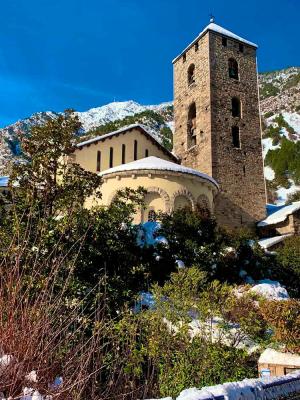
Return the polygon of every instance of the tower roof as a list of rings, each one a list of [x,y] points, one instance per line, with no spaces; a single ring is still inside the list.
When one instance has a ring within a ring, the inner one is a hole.
[[[258,46],[254,43],[247,40],[220,26],[213,22],[210,22],[210,24],[206,26],[194,40],[173,60],[173,63],[177,61],[182,55],[202,37],[209,31],[215,32],[222,35],[244,43],[250,46],[257,48]]]

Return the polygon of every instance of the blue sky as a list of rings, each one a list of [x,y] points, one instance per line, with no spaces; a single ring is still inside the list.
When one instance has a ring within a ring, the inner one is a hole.
[[[47,110],[61,111],[69,107],[82,111],[114,101],[135,100],[143,104],[154,104],[172,99],[172,59],[209,23],[209,14],[213,13],[218,24],[246,38],[259,44],[259,70],[264,71],[300,65],[299,31],[300,0],[294,0],[147,0],[8,0],[1,3],[0,24],[0,127],[37,112]]]

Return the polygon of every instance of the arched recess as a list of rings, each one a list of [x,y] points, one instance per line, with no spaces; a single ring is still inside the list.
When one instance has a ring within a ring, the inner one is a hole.
[[[203,217],[209,218],[211,215],[213,210],[208,198],[206,195],[202,194],[203,195],[199,195],[197,199],[197,209]]]
[[[188,198],[184,195],[178,195],[174,200],[174,211],[181,210],[179,209],[184,209],[189,208],[187,209],[192,209],[192,204],[189,198]]]
[[[158,212],[169,212],[170,204],[170,200],[169,196],[166,191],[158,187],[148,187],[144,199],[144,206],[141,213],[141,218],[142,222],[152,221],[156,219]]]
[[[195,64],[191,64],[188,69],[188,85],[190,85],[194,83],[195,83]]]
[[[147,194],[153,193],[157,193],[163,199],[165,207],[165,212],[169,212],[170,210],[170,198],[168,194],[164,189],[157,187],[148,187],[150,188],[146,188]]]
[[[179,205],[184,205],[185,200],[184,199],[188,202],[187,205],[190,204],[193,211],[195,208],[195,200],[193,196],[187,189],[183,188],[181,188],[173,194],[172,199],[172,206],[174,210],[176,210],[175,205],[177,208],[183,208]],[[177,200],[176,202],[176,198],[178,198]]]
[[[126,189],[126,187],[120,187],[120,188],[112,192],[108,197],[108,204],[106,205],[109,205],[114,201],[117,196],[118,192],[122,191]]]

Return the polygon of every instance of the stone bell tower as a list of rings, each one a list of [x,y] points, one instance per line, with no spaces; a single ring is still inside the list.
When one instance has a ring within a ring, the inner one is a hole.
[[[221,189],[215,200],[215,213],[219,224],[233,228],[244,226],[254,227],[255,222],[265,217],[266,194],[263,167],[256,59],[257,45],[241,38],[211,21],[198,37],[174,60],[174,97],[175,119],[174,149],[182,164],[210,175],[219,183]]]

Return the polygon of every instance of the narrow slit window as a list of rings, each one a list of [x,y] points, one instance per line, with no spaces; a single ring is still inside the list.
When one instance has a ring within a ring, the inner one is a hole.
[[[186,54],[183,54],[183,62],[186,62]]]
[[[236,148],[241,148],[240,143],[240,131],[238,126],[233,126],[232,129],[232,139],[233,147]]]
[[[97,151],[97,164],[96,168],[97,172],[100,172],[101,170],[101,151]]]
[[[246,175],[246,168],[244,164],[243,169],[243,173],[245,177]]]
[[[134,140],[134,160],[137,160],[137,156],[138,144],[137,140]]]
[[[235,117],[241,117],[241,103],[239,98],[235,97],[233,97],[232,100],[232,116]]]
[[[194,103],[192,103],[189,108],[188,112],[187,131],[187,145],[189,149],[197,144],[196,135],[196,115],[197,117],[196,108],[196,104]]]
[[[222,38],[222,45],[225,47],[227,47],[227,38],[223,37]]]
[[[239,46],[239,50],[242,54],[244,51],[244,45],[240,43]]]
[[[124,144],[122,144],[122,164],[125,164],[126,160],[126,145]]]
[[[199,44],[197,41],[195,44],[195,52],[197,52],[199,48]]]
[[[149,151],[147,148],[145,151],[145,157],[149,157]]]
[[[110,147],[110,151],[109,164],[109,168],[112,168],[113,166],[113,147]]]

